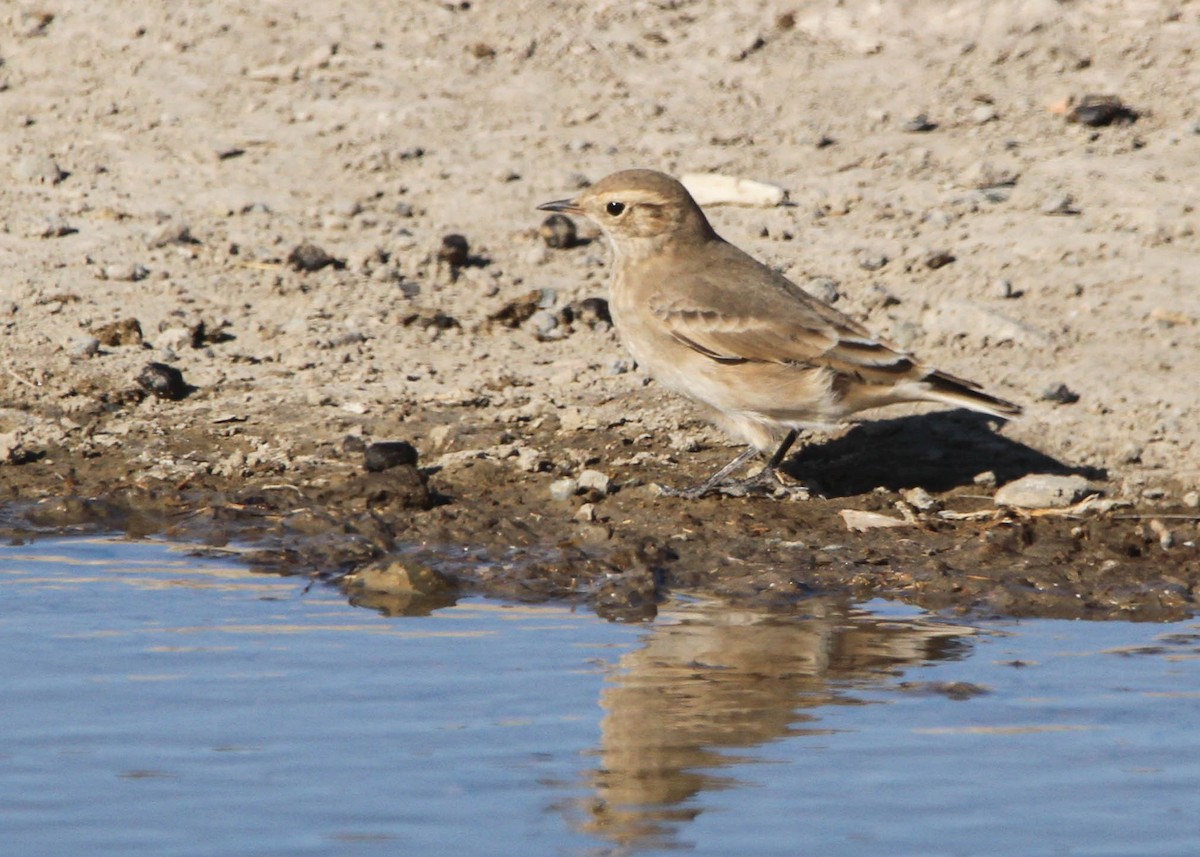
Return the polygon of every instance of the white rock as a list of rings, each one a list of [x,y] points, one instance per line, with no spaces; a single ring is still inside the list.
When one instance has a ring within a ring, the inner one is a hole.
[[[587,469],[580,473],[578,479],[578,484],[580,488],[589,489],[594,489],[603,494],[609,493],[611,482],[609,477],[605,474],[599,471],[592,469]]]
[[[575,479],[564,478],[555,481],[551,483],[549,491],[552,499],[559,501],[565,501],[571,499],[575,494],[578,489],[578,484]]]
[[[1089,491],[1088,481],[1082,476],[1073,475],[1031,474],[1002,486],[994,495],[994,503],[998,506],[1007,506],[1021,508],[1063,508],[1071,505],[1084,497]]]
[[[717,174],[693,174],[682,175],[680,181],[699,205],[729,204],[766,207],[778,206],[787,199],[787,192],[779,186],[737,177]]]

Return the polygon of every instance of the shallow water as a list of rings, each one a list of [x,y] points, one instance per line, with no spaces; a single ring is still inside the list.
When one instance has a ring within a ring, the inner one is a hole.
[[[704,854],[935,855],[1193,855],[1200,845],[1200,625],[1011,621],[969,626],[880,601],[858,606],[815,598],[808,616],[773,616],[683,600],[667,605],[653,625],[615,625],[564,607],[501,605],[471,598],[425,617],[391,617],[347,604],[338,592],[305,580],[252,574],[231,557],[203,559],[159,543],[75,539],[0,548],[0,837],[11,855],[458,854],[633,854],[683,848]]]

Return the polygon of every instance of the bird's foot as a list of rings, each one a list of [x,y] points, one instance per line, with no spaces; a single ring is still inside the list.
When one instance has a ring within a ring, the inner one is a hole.
[[[700,485],[681,489],[657,485],[660,495],[692,500],[715,495],[741,498],[748,497],[767,497],[776,499],[807,500],[821,496],[812,486],[794,479],[773,468],[765,468],[748,478],[737,480],[725,480],[716,484],[704,483]]]

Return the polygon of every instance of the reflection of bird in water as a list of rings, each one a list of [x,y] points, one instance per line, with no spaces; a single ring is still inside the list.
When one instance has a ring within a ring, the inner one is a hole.
[[[594,793],[578,828],[625,847],[670,846],[676,828],[700,812],[688,801],[701,792],[729,786],[733,782],[714,770],[741,760],[730,749],[749,748],[789,735],[824,734],[824,730],[799,725],[819,719],[799,710],[854,702],[847,689],[893,677],[900,667],[962,656],[968,628],[915,621],[884,620],[851,611],[844,603],[813,600],[810,615],[799,617],[733,611],[723,606],[686,605],[659,615],[670,624],[656,623],[643,647],[622,657],[600,699],[604,710],[599,767],[588,776]]]

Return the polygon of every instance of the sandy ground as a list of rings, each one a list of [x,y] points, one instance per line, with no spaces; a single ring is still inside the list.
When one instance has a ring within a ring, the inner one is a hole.
[[[637,567],[650,576],[640,591],[741,579],[756,594],[784,580],[791,596],[848,578],[844,559],[823,579],[818,546],[874,551],[868,586],[912,596],[912,557],[1019,531],[1082,544],[1078,524],[1044,518],[951,524],[925,515],[904,539],[847,533],[839,509],[895,510],[902,488],[924,487],[953,512],[987,511],[994,485],[1034,472],[1080,473],[1107,496],[1134,504],[1123,517],[1084,522],[1108,548],[1077,567],[1059,554],[1067,600],[1107,571],[1172,590],[1170,610],[1189,610],[1199,574],[1191,515],[1200,483],[1200,408],[1197,404],[1200,244],[1200,10],[1194,3],[756,2],[286,4],[216,0],[180,7],[110,1],[12,5],[0,47],[0,136],[5,152],[0,293],[0,483],[20,508],[49,497],[50,523],[129,520],[135,506],[151,530],[230,520],[253,506],[276,522],[277,551],[306,531],[326,539],[307,564],[344,570],[365,559],[419,549],[495,563],[558,552],[555,596],[580,590],[573,569],[601,562],[588,591]],[[722,498],[691,504],[657,497],[647,483],[693,484],[736,451],[640,373],[587,299],[605,297],[609,249],[580,223],[584,241],[569,250],[546,247],[534,206],[631,166],[748,177],[787,188],[789,206],[712,208],[718,232],[928,361],[1026,405],[1027,416],[1001,427],[928,408],[895,409],[842,436],[814,436],[790,466],[830,498],[808,504]],[[1117,95],[1137,119],[1100,128],[1066,120],[1065,106],[1087,94]],[[375,440],[411,440],[422,468],[363,475],[361,445]],[[151,360],[177,367],[192,389],[179,401],[148,396],[136,380]],[[591,468],[612,484],[555,501],[550,486]],[[296,247],[316,245],[338,264],[297,271]],[[466,264],[439,257],[443,237],[457,232],[470,242]],[[329,547],[328,532],[357,532],[363,550]],[[810,552],[803,563],[771,553],[784,543]],[[267,537],[238,525],[229,538]],[[125,512],[96,511],[119,497]]]

